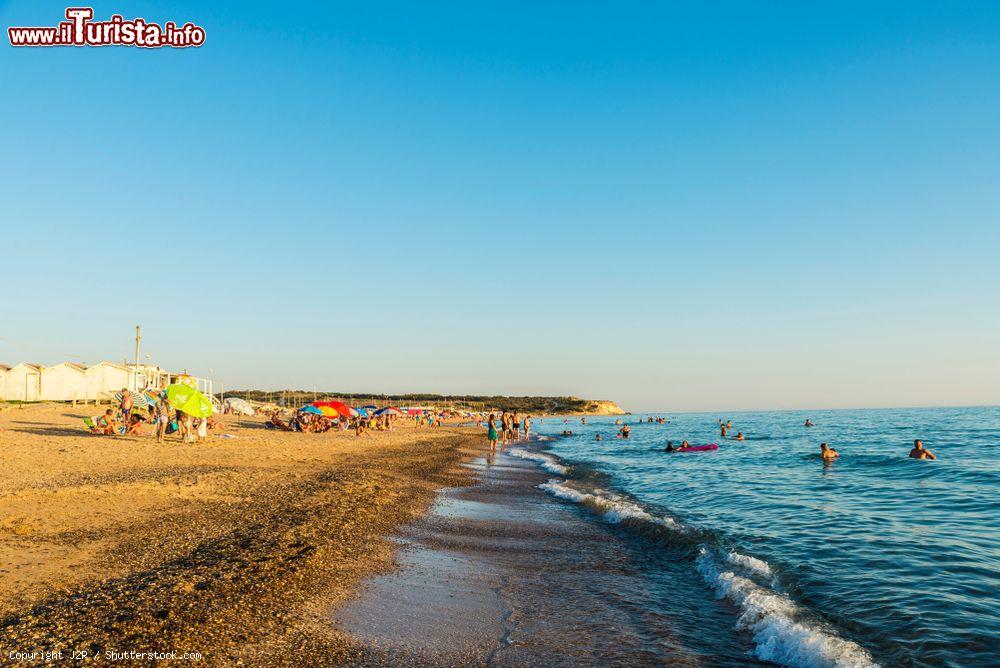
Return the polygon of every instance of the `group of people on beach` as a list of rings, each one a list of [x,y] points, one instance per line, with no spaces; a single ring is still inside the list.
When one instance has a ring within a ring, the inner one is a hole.
[[[132,392],[123,387],[116,406],[105,410],[104,414],[92,419],[89,428],[92,433],[111,436],[128,435],[143,436],[146,432],[146,426],[152,425],[158,443],[162,443],[167,435],[177,433],[183,443],[194,443],[206,438],[209,430],[217,426],[210,417],[197,418],[179,410],[174,411],[162,395],[158,401],[147,401],[146,413],[136,409],[135,398]]]
[[[502,448],[506,445],[521,440],[528,440],[530,436],[532,419],[531,415],[525,415],[522,420],[519,413],[504,410],[501,415],[499,429],[496,420],[496,415],[492,412],[488,418],[488,436],[491,454],[495,453],[498,445]]]
[[[393,431],[396,417],[393,413],[370,417],[360,415],[331,419],[325,416],[302,411],[297,412],[286,420],[283,418],[280,410],[274,410],[264,428],[290,432],[309,433],[323,433],[334,429],[342,431],[353,430],[356,436],[366,435],[370,430],[379,431]],[[422,426],[422,422],[417,422],[417,426]]]

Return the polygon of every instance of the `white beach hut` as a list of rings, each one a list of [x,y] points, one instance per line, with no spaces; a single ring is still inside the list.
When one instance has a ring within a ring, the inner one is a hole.
[[[86,393],[86,366],[75,362],[63,362],[53,366],[41,368],[39,400],[60,401],[84,400]]]
[[[115,393],[131,386],[132,370],[127,366],[105,361],[87,368],[84,373],[85,379],[85,390],[86,396],[81,397],[86,400],[108,400]]]
[[[40,393],[40,385],[41,365],[23,362],[7,370],[3,399],[10,401],[38,401]]]

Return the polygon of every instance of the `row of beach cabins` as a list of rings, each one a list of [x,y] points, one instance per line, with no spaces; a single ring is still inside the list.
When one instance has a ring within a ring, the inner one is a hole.
[[[0,400],[29,402],[42,401],[103,402],[124,388],[138,392],[147,389],[161,389],[178,382],[186,382],[196,384],[198,390],[212,397],[212,380],[194,377],[183,373],[170,372],[153,365],[104,362],[89,366],[74,362],[64,362],[51,366],[23,362],[12,367],[0,363]]]

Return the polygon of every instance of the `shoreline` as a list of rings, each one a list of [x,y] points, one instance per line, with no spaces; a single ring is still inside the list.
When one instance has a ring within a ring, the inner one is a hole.
[[[100,437],[85,433],[78,425],[86,414],[78,408],[41,406],[0,413],[0,437],[8,466],[0,476],[0,625],[4,629],[2,652],[87,651],[91,657],[102,652],[197,652],[210,661],[300,665],[305,651],[312,660],[349,663],[357,656],[357,644],[328,623],[328,610],[353,596],[363,579],[392,568],[396,551],[390,536],[427,510],[439,489],[467,483],[471,472],[458,465],[473,454],[479,435],[461,427],[417,428],[404,424],[395,431],[358,438],[345,433],[297,434],[265,431],[258,420],[223,420],[223,429],[232,439],[213,438],[199,445],[157,444],[152,437]]]
[[[493,458],[482,455],[465,464],[476,472],[476,483],[442,490],[428,513],[399,528],[399,567],[366,580],[358,596],[330,613],[337,627],[360,643],[357,665],[503,666],[644,665],[763,665],[750,657],[750,639],[729,633],[731,609],[727,602],[691,595],[705,589],[700,577],[676,559],[663,563],[642,537],[596,519],[572,504],[562,502],[542,491],[554,473],[539,465],[538,442],[522,442]],[[726,632],[722,633],[691,632],[684,620],[694,617]]]

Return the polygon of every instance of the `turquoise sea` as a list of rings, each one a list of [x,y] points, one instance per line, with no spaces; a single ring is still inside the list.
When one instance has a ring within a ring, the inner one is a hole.
[[[668,582],[651,600],[685,596],[693,619],[684,620],[694,642],[704,642],[704,634],[731,637],[748,647],[747,660],[793,666],[1000,666],[1000,423],[1000,407],[971,408],[842,410],[800,412],[664,413],[622,416],[632,431],[628,441],[616,437],[616,417],[548,418],[533,426],[540,439],[508,449],[508,455],[534,459],[551,477],[541,488],[560,503],[577,504],[578,512],[598,522],[608,522],[641,543],[650,569],[690,574],[698,586],[672,591]],[[664,453],[667,440],[720,444],[716,452]],[[712,619],[711,628],[696,623],[700,604],[717,610],[721,601],[729,619]],[[907,458],[914,438],[921,438],[939,461],[920,461]],[[729,420],[748,439],[743,442],[720,439],[718,419]],[[818,455],[823,440],[840,452],[840,459],[825,464]],[[649,416],[668,417],[669,424],[646,423]]]

